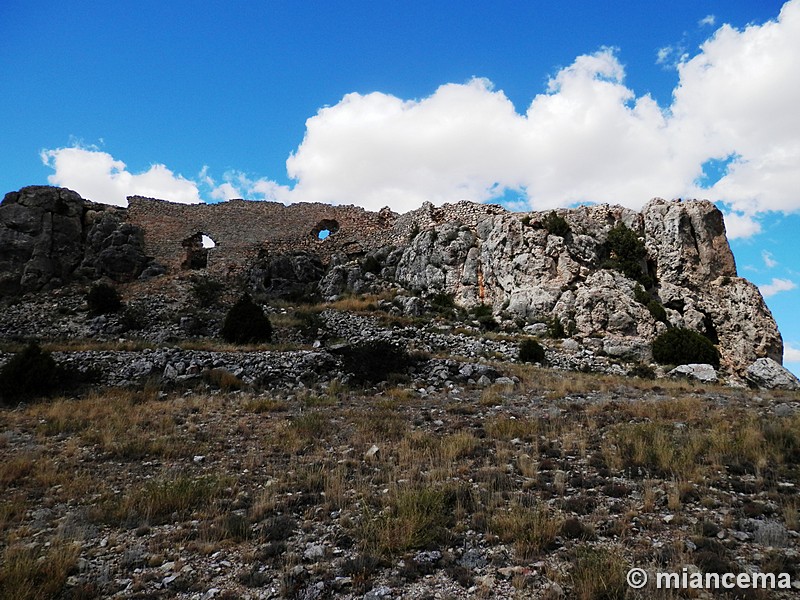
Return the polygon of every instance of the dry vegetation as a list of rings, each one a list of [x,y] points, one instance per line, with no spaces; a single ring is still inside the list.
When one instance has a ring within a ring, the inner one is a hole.
[[[214,384],[225,392],[162,393],[156,386],[140,391],[107,390],[78,399],[59,399],[1,412],[0,463],[1,598],[72,598],[131,597],[196,597],[216,586],[234,599],[259,588],[275,590],[276,597],[297,598],[316,581],[341,597],[360,597],[378,582],[409,591],[433,576],[456,582],[453,597],[557,598],[554,583],[575,599],[669,597],[649,588],[637,596],[625,586],[624,573],[632,565],[679,571],[684,564],[738,570],[737,558],[761,569],[789,570],[797,580],[798,518],[797,487],[800,483],[800,415],[797,394],[771,394],[550,371],[516,365],[520,386],[479,388],[422,397],[402,386],[366,393],[339,385],[275,398],[236,390],[238,384],[218,372]],[[749,532],[747,541],[731,537],[747,518],[777,524],[771,532]],[[465,566],[463,555],[469,548],[485,558],[481,566]],[[775,417],[774,405],[795,406],[794,415]],[[428,563],[420,551],[442,553]]]

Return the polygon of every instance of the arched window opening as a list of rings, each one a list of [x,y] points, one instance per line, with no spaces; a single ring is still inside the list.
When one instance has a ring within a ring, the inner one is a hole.
[[[181,243],[186,253],[186,257],[181,266],[185,269],[205,269],[208,265],[208,258],[209,250],[215,248],[216,244],[211,237],[201,232],[197,232],[183,240]]]
[[[317,240],[322,241],[333,235],[338,231],[340,227],[337,221],[332,219],[323,219],[316,225],[312,231],[312,234]]]

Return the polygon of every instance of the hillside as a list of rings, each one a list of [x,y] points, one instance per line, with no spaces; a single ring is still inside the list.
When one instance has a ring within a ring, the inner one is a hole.
[[[756,287],[737,275],[720,214],[709,202],[652,200],[640,213],[609,205],[529,214],[465,202],[398,214],[360,208],[244,202],[190,206],[134,197],[126,210],[88,202],[69,190],[33,186],[7,195],[0,207],[0,462],[1,598],[563,598],[667,598],[703,596],[628,588],[624,574],[633,566],[655,571],[787,573],[792,591],[748,590],[744,598],[791,598],[800,586],[797,488],[800,483],[800,382],[780,365],[782,338]],[[674,331],[709,351],[709,364],[677,364],[696,348],[670,347],[665,361],[657,340]],[[270,320],[265,339],[224,340],[231,328],[251,334],[263,314]],[[245,293],[253,302],[244,318],[229,316]]]

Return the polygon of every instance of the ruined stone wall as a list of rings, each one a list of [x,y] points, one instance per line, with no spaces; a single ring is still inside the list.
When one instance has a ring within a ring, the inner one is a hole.
[[[144,229],[145,252],[172,272],[179,270],[188,256],[184,241],[198,234],[205,234],[215,242],[216,246],[208,252],[208,270],[223,273],[233,272],[242,268],[261,251],[276,253],[305,251],[316,255],[326,264],[335,252],[355,255],[378,248],[394,239],[393,226],[398,216],[387,209],[374,213],[355,206],[334,206],[318,203],[308,203],[289,205],[271,202],[232,200],[224,203],[187,205],[136,196],[128,199],[128,222]],[[318,233],[322,228],[332,231],[326,239],[319,239]]]

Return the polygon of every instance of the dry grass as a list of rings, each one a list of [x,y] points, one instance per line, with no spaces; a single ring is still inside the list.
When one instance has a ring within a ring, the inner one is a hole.
[[[783,482],[799,484],[800,416],[778,418],[738,401],[735,391],[721,403],[685,388],[635,388],[631,381],[557,374],[531,367],[518,368],[523,383],[514,390],[494,389],[491,403],[477,389],[464,391],[462,398],[418,396],[404,387],[391,388],[372,396],[333,382],[326,388],[289,395],[256,396],[251,393],[162,395],[156,386],[138,392],[112,391],[76,399],[61,399],[0,412],[0,483],[6,491],[0,501],[0,545],[5,551],[1,581],[39,581],[34,565],[44,553],[23,554],[36,533],[29,512],[30,503],[87,510],[93,525],[120,537],[132,536],[131,528],[165,528],[146,540],[153,552],[171,552],[182,546],[205,556],[220,549],[248,553],[268,552],[269,576],[292,585],[292,567],[302,562],[302,551],[285,551],[300,528],[304,536],[335,533],[325,540],[349,538],[361,554],[385,561],[408,560],[418,549],[442,549],[471,530],[492,553],[526,566],[531,560],[556,561],[569,557],[571,567],[552,574],[573,598],[616,598],[619,570],[631,559],[650,555],[640,536],[658,537],[665,532],[664,511],[674,512],[676,525],[737,502],[716,525],[735,529],[743,515],[742,492],[730,492],[729,481],[753,489],[753,507],[767,497],[774,508],[770,518],[797,532],[798,504]],[[72,545],[54,543],[55,564],[68,564]],[[617,540],[610,552],[591,547],[593,535]],[[564,537],[565,522],[578,520],[588,533]],[[363,456],[373,443],[380,448],[374,459]],[[371,569],[356,570],[366,587]],[[521,593],[527,593],[525,577],[519,577]],[[588,401],[572,397],[599,393]],[[675,537],[687,533],[675,526]]]
[[[544,553],[554,541],[561,529],[563,522],[563,517],[546,506],[539,504],[529,507],[518,504],[505,511],[500,511],[490,520],[490,531],[496,535],[504,542],[512,543],[515,549],[517,560],[529,560]]]
[[[78,545],[57,541],[44,549],[21,544],[8,546],[3,553],[0,569],[0,600],[47,600],[59,597],[68,573],[76,563],[80,550]]]

